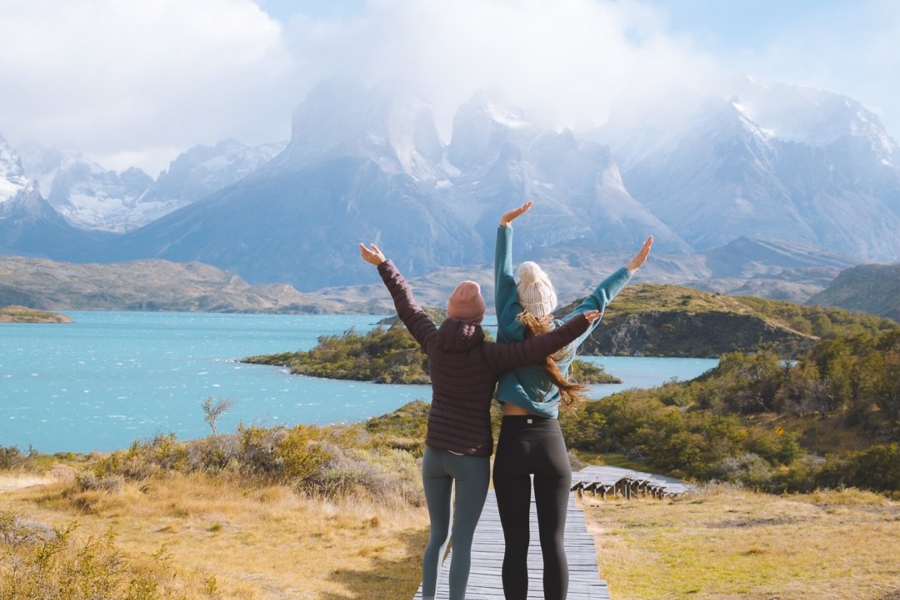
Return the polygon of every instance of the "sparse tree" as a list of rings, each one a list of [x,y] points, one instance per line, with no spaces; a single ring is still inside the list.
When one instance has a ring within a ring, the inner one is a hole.
[[[234,403],[232,399],[223,399],[214,401],[212,397],[207,397],[202,406],[204,413],[204,418],[211,428],[214,438],[218,439],[217,421],[226,412],[232,408]]]

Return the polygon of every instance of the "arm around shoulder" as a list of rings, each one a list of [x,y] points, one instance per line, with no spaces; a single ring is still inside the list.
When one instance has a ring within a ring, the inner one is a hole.
[[[501,371],[540,363],[547,357],[564,348],[576,340],[587,331],[591,324],[603,315],[599,311],[591,310],[574,316],[561,326],[541,335],[518,342],[493,344],[498,356],[498,366]]]

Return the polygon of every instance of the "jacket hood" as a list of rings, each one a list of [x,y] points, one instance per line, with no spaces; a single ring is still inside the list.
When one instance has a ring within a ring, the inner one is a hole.
[[[466,321],[462,321],[452,318],[446,318],[440,326],[437,333],[437,346],[444,351],[449,352],[466,352],[484,341],[485,335],[481,325]]]

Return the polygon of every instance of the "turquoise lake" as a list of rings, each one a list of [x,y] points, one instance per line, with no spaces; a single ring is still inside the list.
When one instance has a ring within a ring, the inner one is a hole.
[[[180,439],[193,439],[211,434],[202,409],[205,398],[233,401],[233,407],[218,420],[219,432],[233,431],[241,422],[265,426],[357,422],[393,411],[412,399],[430,400],[430,386],[389,385],[320,379],[294,375],[281,368],[239,363],[246,356],[311,349],[321,335],[338,335],[353,327],[359,334],[372,329],[383,316],[359,315],[271,315],[127,312],[65,312],[75,321],[70,324],[0,324],[0,446],[32,447],[41,453],[107,451],[129,447],[133,441],[172,432]],[[585,357],[623,380],[623,384],[594,386],[591,395],[598,398],[628,388],[657,386],[673,378],[688,380],[717,365],[715,359]]]

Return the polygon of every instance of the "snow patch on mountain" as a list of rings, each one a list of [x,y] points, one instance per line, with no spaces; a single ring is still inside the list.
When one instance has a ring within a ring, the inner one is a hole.
[[[877,116],[858,102],[848,97],[799,85],[766,83],[750,78],[745,78],[736,85],[736,93],[747,115],[761,127],[782,141],[803,143],[816,147],[826,146],[845,136],[862,137],[869,139],[874,151],[881,156],[881,163],[897,167],[898,145],[888,134]]]
[[[508,129],[522,129],[532,126],[524,117],[520,111],[513,110],[506,106],[501,106],[493,102],[488,102],[483,109],[490,120]]]
[[[34,184],[25,174],[18,155],[2,136],[0,136],[0,203],[13,199],[21,193],[28,194],[33,190]]]

